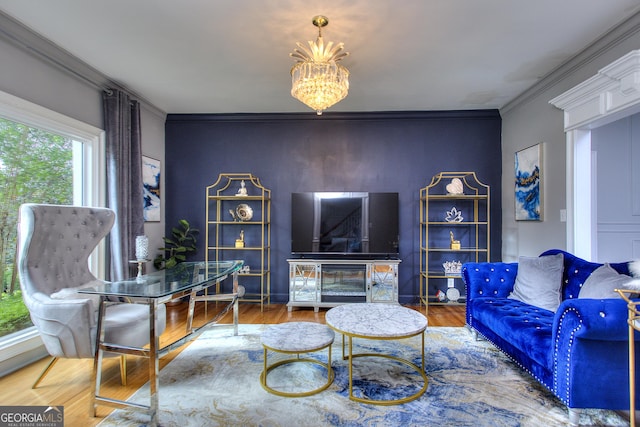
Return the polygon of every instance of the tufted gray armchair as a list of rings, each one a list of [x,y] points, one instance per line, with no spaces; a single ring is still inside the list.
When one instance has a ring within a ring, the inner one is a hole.
[[[33,385],[34,389],[60,358],[94,358],[95,350],[99,296],[77,293],[80,288],[91,287],[98,279],[89,271],[88,258],[98,244],[110,231],[114,223],[115,215],[111,209],[57,205],[25,204],[20,207],[18,269],[24,302],[48,352],[53,358]],[[136,347],[144,346],[149,340],[149,311],[146,305],[124,303],[108,306],[105,315],[105,341]],[[160,305],[157,312],[156,327],[160,334],[164,331],[166,323],[165,306]],[[126,385],[126,359],[121,356],[121,381]]]

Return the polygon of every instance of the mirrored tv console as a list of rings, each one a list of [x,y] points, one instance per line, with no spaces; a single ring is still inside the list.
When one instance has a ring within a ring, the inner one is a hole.
[[[366,260],[348,259],[289,259],[289,301],[287,305],[289,312],[294,307],[313,307],[316,312],[322,307],[333,307],[340,304],[358,302],[375,302],[398,303],[398,266],[401,260],[397,259],[370,259]]]

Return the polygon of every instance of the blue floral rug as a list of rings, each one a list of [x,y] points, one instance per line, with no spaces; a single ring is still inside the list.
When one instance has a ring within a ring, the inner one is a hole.
[[[260,332],[269,325],[240,325],[240,335],[233,336],[231,328],[223,327],[206,332],[160,372],[160,425],[181,427],[192,426],[450,426],[564,426],[569,423],[566,408],[547,391],[487,342],[475,340],[467,328],[429,327],[426,332],[425,345],[426,370],[429,381],[427,391],[419,399],[399,405],[385,406],[357,403],[348,398],[348,363],[342,359],[342,339],[338,334],[332,348],[332,362],[335,372],[335,382],[326,390],[310,397],[286,398],[268,393],[261,387],[259,377],[263,367],[263,351],[260,341]],[[377,399],[396,399],[416,393],[423,385],[420,375],[406,366],[387,358],[363,357],[354,359],[354,395]],[[269,373],[268,384],[277,390],[293,392],[317,388],[326,381],[326,371],[318,365],[309,363],[296,363],[278,367]],[[420,337],[394,341],[373,341],[354,338],[354,353],[380,353],[401,356],[420,366]],[[626,426],[628,422],[614,411],[586,410],[581,415],[581,426]],[[127,409],[114,411],[99,426],[143,426],[150,420],[146,414]],[[148,405],[149,388],[145,384],[130,400]],[[269,352],[269,364],[288,356]],[[318,360],[326,361],[328,352],[324,350],[313,354]]]

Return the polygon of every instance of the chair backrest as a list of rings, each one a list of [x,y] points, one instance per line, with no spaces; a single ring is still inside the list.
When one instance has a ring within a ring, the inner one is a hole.
[[[115,215],[111,209],[103,208],[70,206],[65,205],[25,204],[20,207],[19,236],[19,250],[18,255],[21,286],[26,298],[30,295],[39,292],[49,295],[65,288],[74,288],[97,279],[89,270],[88,258],[98,244],[110,231],[114,223]]]

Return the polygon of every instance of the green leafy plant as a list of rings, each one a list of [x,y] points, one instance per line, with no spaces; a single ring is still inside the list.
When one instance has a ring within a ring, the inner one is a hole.
[[[180,263],[185,261],[187,253],[196,251],[197,234],[199,233],[199,230],[191,227],[188,221],[184,219],[179,219],[179,226],[172,228],[171,237],[162,237],[166,246],[159,248],[161,252],[154,260],[154,266],[158,269],[170,268],[175,266]]]

